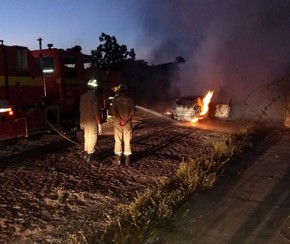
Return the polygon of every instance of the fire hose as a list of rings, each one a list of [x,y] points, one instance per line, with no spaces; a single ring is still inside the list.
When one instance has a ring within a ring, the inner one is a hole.
[[[72,140],[69,138],[64,134],[60,131],[47,120],[46,119],[47,124],[56,132],[62,137],[67,140],[71,142],[76,145],[81,145],[81,144],[73,140]]]
[[[46,119],[47,124],[57,133],[62,137],[68,141],[76,145],[81,145],[81,143],[79,143],[69,138],[63,133],[60,131],[47,120]],[[132,131],[134,131],[138,125],[139,125],[143,122],[141,121],[137,120],[139,121],[134,121],[136,124],[133,126]]]

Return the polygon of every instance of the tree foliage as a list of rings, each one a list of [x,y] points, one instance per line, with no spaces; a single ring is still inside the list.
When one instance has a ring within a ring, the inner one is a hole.
[[[134,49],[128,50],[126,45],[120,45],[117,41],[116,37],[115,36],[111,36],[104,33],[103,32],[99,38],[99,39],[101,43],[97,48],[96,50],[92,50],[91,53],[98,67],[102,69],[107,69],[116,70],[120,68],[122,64],[125,60],[135,60],[135,53]]]

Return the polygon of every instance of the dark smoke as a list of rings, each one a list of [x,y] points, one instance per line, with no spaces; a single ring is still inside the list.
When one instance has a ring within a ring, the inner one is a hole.
[[[215,90],[214,99],[220,103],[227,103],[230,99],[235,107],[234,115],[238,117],[246,115],[255,116],[266,107],[272,114],[278,118],[283,117],[285,94],[281,91],[285,91],[285,87],[282,81],[270,86],[264,85],[280,79],[281,76],[289,75],[290,53],[290,0],[218,0],[181,0],[177,1],[161,0],[145,0],[139,6],[142,11],[141,18],[145,34],[141,38],[147,47],[149,42],[153,47],[149,57],[149,63],[159,63],[171,61],[178,56],[186,58],[186,64],[182,65],[181,78],[178,85],[182,94],[187,95],[191,94],[195,95],[204,94],[209,90]],[[276,102],[271,104],[272,100]]]

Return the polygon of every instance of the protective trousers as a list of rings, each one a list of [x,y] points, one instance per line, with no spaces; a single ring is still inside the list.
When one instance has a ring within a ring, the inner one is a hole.
[[[83,126],[84,132],[84,150],[89,154],[90,154],[94,153],[95,149],[95,147],[97,140],[98,130],[97,132],[97,127],[93,126],[85,126],[84,128]]]
[[[132,123],[130,122],[123,126],[119,125],[115,120],[114,125],[114,134],[115,144],[114,151],[116,155],[122,155],[122,153],[126,156],[131,155],[132,153],[131,149],[132,129]],[[124,147],[124,153],[123,150],[123,145]]]

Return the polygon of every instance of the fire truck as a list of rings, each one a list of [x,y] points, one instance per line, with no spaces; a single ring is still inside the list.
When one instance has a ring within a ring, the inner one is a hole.
[[[78,123],[78,108],[80,95],[86,90],[87,81],[95,76],[92,70],[92,62],[90,56],[81,53],[79,49],[73,48],[65,50],[63,49],[53,48],[53,44],[48,44],[48,48],[43,50],[41,44],[39,50],[34,50],[31,52],[36,61],[38,62],[43,72],[43,86],[45,99],[47,120],[54,125],[64,127],[70,128]]]
[[[83,54],[78,50],[73,48],[68,50],[54,48],[49,44],[47,49],[42,49],[31,51],[26,47],[20,46],[10,46],[4,45],[2,40],[0,47],[0,144],[5,141],[10,141],[19,138],[40,135],[50,130],[48,124],[61,128],[69,125],[71,127],[78,124],[78,111],[79,97],[86,89],[87,82],[94,74],[92,73],[90,56]]]
[[[45,131],[45,108],[43,102],[43,87],[42,72],[31,52],[26,47],[18,46],[6,46],[1,41],[0,50],[0,141],[4,140],[13,139]]]

